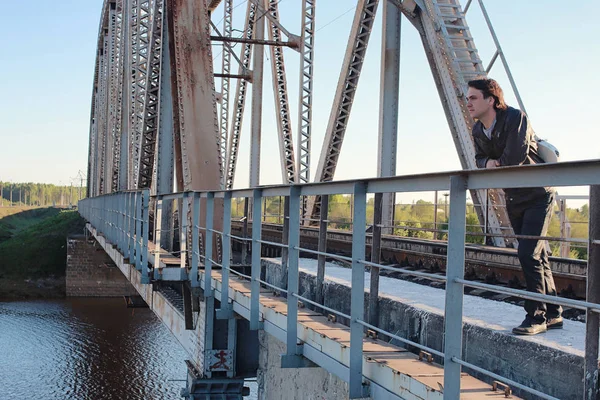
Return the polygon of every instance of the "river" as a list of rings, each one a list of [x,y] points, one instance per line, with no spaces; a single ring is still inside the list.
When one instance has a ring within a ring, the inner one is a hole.
[[[180,390],[185,384],[186,371],[184,360],[188,357],[180,345],[149,309],[139,308],[126,308],[123,299],[67,298],[68,299],[0,302],[0,399],[6,400],[32,398],[53,399],[107,399],[181,399]],[[252,392],[256,391],[256,383],[250,383]]]

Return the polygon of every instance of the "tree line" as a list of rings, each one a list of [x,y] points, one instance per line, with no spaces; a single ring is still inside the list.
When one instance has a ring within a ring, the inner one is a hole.
[[[0,206],[50,206],[59,205],[63,206],[72,205],[76,205],[79,200],[86,197],[86,187],[73,185],[65,186],[41,183],[22,183],[6,182],[0,181]]]
[[[432,202],[424,200],[419,200],[411,204],[395,204],[393,225],[388,227],[389,232],[399,236],[427,239],[447,240],[448,219],[449,213],[449,207],[445,199],[436,205]],[[328,210],[328,227],[332,229],[351,230],[352,226],[353,200],[351,195],[330,195]],[[570,238],[588,239],[589,208],[587,204],[579,208],[567,208],[566,216],[571,226]],[[483,234],[484,230],[479,221],[475,208],[472,203],[467,203],[466,216],[466,242],[474,244],[484,244],[486,238]],[[267,223],[283,223],[283,197],[268,197],[263,201],[262,220]],[[555,207],[547,236],[552,237],[561,237],[561,224],[557,206]],[[587,245],[572,242],[569,257],[577,259],[587,259]],[[244,214],[244,199],[234,198],[232,205],[232,218],[242,218]],[[367,224],[373,224],[374,206],[374,198],[370,197],[367,203]],[[553,255],[560,256],[560,242],[550,241],[550,245]]]

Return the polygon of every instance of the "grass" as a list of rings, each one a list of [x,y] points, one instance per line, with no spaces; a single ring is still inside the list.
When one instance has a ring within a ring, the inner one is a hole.
[[[52,207],[43,208],[37,207],[0,207],[0,243],[7,240],[15,235],[19,232],[24,230],[40,222],[49,217],[55,216],[60,213],[60,209]]]
[[[27,210],[0,220],[6,226],[10,225],[11,237],[0,242],[0,281],[9,280],[37,279],[42,278],[65,276],[67,245],[67,236],[73,233],[81,233],[85,224],[77,211],[63,210],[52,208],[40,208],[33,210]]]

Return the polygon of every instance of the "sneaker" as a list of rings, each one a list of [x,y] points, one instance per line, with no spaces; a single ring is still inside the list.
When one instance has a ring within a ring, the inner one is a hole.
[[[552,318],[548,318],[546,322],[547,328],[548,329],[562,329],[563,327],[563,318],[560,316]]]
[[[522,322],[520,326],[513,328],[512,332],[516,335],[533,335],[545,332],[547,331],[547,326],[546,322],[539,322],[527,316],[523,322]]]

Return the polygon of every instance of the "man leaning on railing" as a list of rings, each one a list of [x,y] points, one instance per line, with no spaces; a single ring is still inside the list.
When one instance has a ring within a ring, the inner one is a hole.
[[[526,115],[521,111],[506,105],[501,87],[494,79],[481,78],[468,82],[467,107],[470,114],[476,121],[472,131],[476,152],[476,163],[478,168],[494,168],[502,166],[525,165],[544,163],[539,153],[535,135]],[[534,188],[505,188],[507,212],[515,234],[540,237],[547,234],[555,193],[552,187],[538,187]],[[518,239],[518,255],[525,278],[528,291],[556,296],[557,294],[544,241],[536,239]],[[533,335],[544,332],[548,329],[559,329],[563,327],[562,308],[558,305],[530,300],[525,300],[526,317],[520,326],[513,328],[513,333],[520,335]]]

